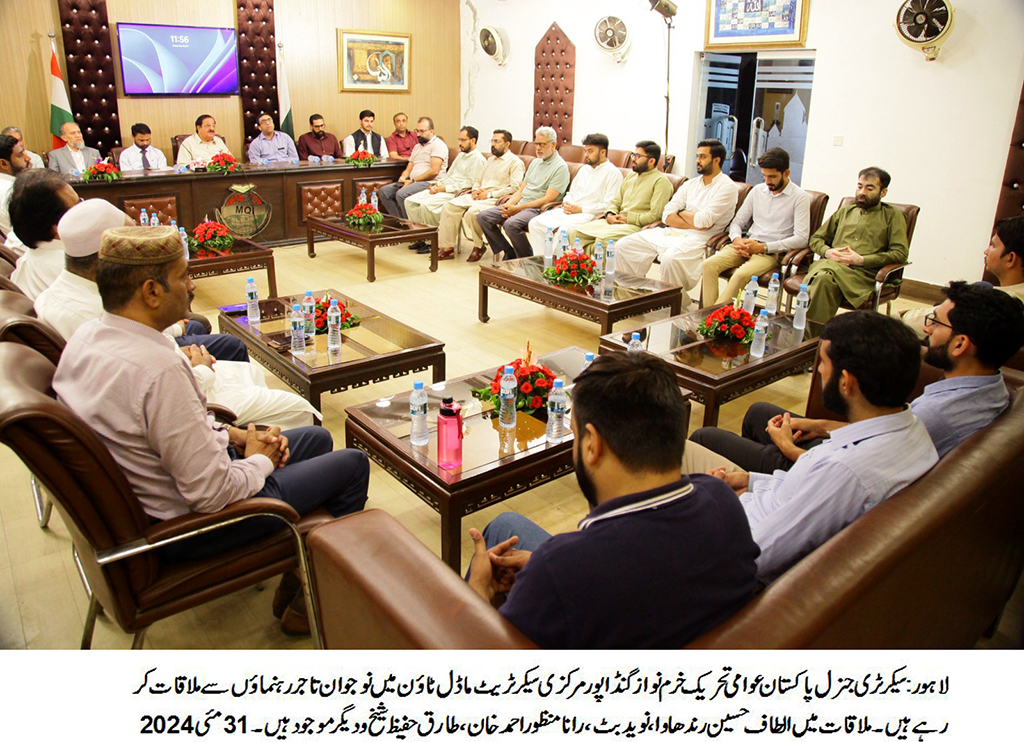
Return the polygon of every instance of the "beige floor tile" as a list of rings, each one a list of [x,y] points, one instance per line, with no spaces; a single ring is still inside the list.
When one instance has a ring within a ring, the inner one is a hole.
[[[50,553],[27,561],[16,563],[12,566],[13,581],[17,596],[26,645],[30,648],[74,648],[78,646],[83,624],[60,553]]]
[[[18,602],[12,599],[8,599],[3,596],[13,596],[16,591],[12,570],[9,565],[0,566],[0,649],[23,649],[27,647]]]

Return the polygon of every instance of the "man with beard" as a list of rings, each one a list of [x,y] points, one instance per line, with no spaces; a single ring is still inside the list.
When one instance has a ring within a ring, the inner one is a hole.
[[[22,131],[16,126],[8,126],[0,130],[0,135],[8,135],[14,137],[19,143],[24,144]],[[45,166],[41,156],[25,148],[26,155],[30,161],[33,168],[40,169],[44,168]]]
[[[409,219],[415,222],[432,226],[439,225],[442,207],[458,194],[471,188],[480,176],[485,164],[485,158],[477,147],[479,132],[475,127],[465,126],[460,131],[458,137],[459,152],[445,173],[434,184],[405,200],[405,206]],[[424,242],[414,243],[414,249],[429,249]]]
[[[495,205],[500,197],[511,194],[516,191],[523,179],[525,168],[522,159],[511,152],[512,135],[508,130],[494,130],[490,143],[492,157],[487,160],[480,174],[468,192],[461,193],[443,206],[438,230],[439,260],[452,259],[459,240],[462,227],[466,227],[472,236],[474,248],[468,260],[475,263],[483,255],[483,236],[475,216],[485,209]]]
[[[448,160],[448,146],[434,134],[434,123],[430,117],[421,117],[417,123],[416,134],[418,142],[412,151],[407,164],[397,181],[380,188],[378,192],[383,210],[387,213],[404,219],[408,218],[405,206],[405,202],[407,198],[430,187],[447,170]]]
[[[517,513],[504,513],[490,523],[483,534],[470,530],[475,546],[467,583],[488,602],[509,595],[499,609],[503,616],[542,648],[678,648],[725,620],[747,602],[755,589],[755,560],[758,552],[739,501],[722,481],[706,475],[680,476],[679,462],[685,443],[685,405],[671,368],[661,359],[645,354],[614,353],[600,356],[574,380],[571,427],[574,438],[573,457],[577,481],[592,510],[574,532],[551,536]]]
[[[47,162],[49,169],[63,175],[80,174],[84,172],[100,159],[100,152],[96,149],[85,145],[84,138],[79,125],[73,122],[66,122],[59,127],[60,138],[65,142],[65,146],[50,151]]]
[[[305,161],[311,156],[322,157],[326,155],[339,159],[343,157],[341,146],[335,135],[326,132],[324,119],[322,115],[315,113],[309,117],[310,131],[300,136],[297,145],[299,159]]]
[[[706,244],[710,238],[725,231],[735,213],[738,194],[736,184],[720,168],[726,157],[726,150],[718,140],[708,139],[698,143],[696,159],[697,177],[682,184],[665,207],[660,220],[643,231],[625,238],[617,246],[616,271],[628,275],[645,277],[655,258],[661,261],[660,277],[662,281],[680,286],[688,292],[700,279]]]
[[[608,211],[623,181],[622,173],[607,160],[608,136],[596,133],[588,135],[583,139],[585,166],[577,171],[560,206],[544,211],[529,222],[529,240],[534,252],[538,254],[543,252],[546,233],[549,228],[556,235],[561,228],[569,232],[575,226],[588,222]]]
[[[5,239],[5,245],[20,256],[24,253],[25,247],[18,237],[14,234],[9,215],[8,203],[11,191],[14,187],[15,177],[21,172],[32,167],[31,163],[23,146],[14,136],[0,135],[0,237]]]
[[[643,140],[636,143],[633,158],[632,172],[623,181],[617,195],[604,213],[599,214],[591,221],[575,228],[568,235],[571,247],[579,237],[583,248],[587,249],[599,239],[606,244],[608,240],[619,240],[658,220],[672,195],[672,186],[665,174],[656,169],[661,155],[660,147],[652,141]]]
[[[808,245],[810,217],[810,196],[790,180],[790,156],[783,148],[775,147],[766,151],[757,161],[765,182],[753,187],[729,226],[730,242],[703,263],[702,290],[703,306],[711,306],[719,302],[719,275],[729,269],[736,268],[726,287],[725,300],[732,301],[749,281],[751,275],[760,276],[779,267],[780,256],[791,250],[802,249]]]
[[[906,262],[909,252],[905,218],[898,209],[882,202],[891,179],[887,172],[877,167],[867,167],[859,173],[855,203],[841,208],[810,238],[809,248],[825,259],[816,260],[809,269],[807,279],[810,301],[807,317],[822,324],[834,317],[843,297],[854,307],[859,307],[874,290],[877,271],[887,264]]]
[[[913,331],[895,319],[870,311],[855,311],[836,316],[822,329],[819,362],[824,406],[845,418],[849,424],[832,431],[830,439],[802,454],[790,470],[771,473],[726,472],[722,467],[708,472],[730,484],[739,496],[762,556],[758,558],[758,579],[768,584],[787,569],[873,507],[918,479],[939,460],[927,429],[905,402],[916,385],[921,361],[920,345]],[[779,440],[793,436],[790,415],[783,415],[769,425],[780,428]]]

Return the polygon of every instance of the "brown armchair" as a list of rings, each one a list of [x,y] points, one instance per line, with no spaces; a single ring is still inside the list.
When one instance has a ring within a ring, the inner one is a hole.
[[[0,346],[0,366],[7,370],[0,380],[0,441],[11,448],[48,490],[71,535],[81,571],[92,591],[81,646],[90,647],[96,617],[102,609],[126,632],[134,634],[133,649],[142,647],[147,628],[157,621],[298,567],[307,601],[314,646],[321,646],[318,614],[310,596],[308,563],[303,543],[305,532],[332,519],[322,509],[302,518],[287,504],[271,498],[253,498],[235,503],[215,514],[190,514],[155,524],[143,511],[122,472],[98,437],[77,415],[52,397],[53,364],[29,347],[4,342]],[[159,558],[159,547],[254,517],[275,517],[286,526],[272,535],[213,558],[179,562],[165,562]]]

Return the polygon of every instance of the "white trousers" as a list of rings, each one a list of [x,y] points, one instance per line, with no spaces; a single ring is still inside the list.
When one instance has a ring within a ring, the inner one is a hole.
[[[211,388],[205,390],[208,401],[231,409],[237,415],[236,426],[243,427],[250,423],[279,426],[284,430],[311,425],[314,417],[323,418],[308,401],[293,392],[268,388],[263,368],[255,363],[217,361],[214,365],[214,382]]]
[[[445,204],[455,198],[455,194],[444,192],[432,194],[426,189],[409,197],[405,202],[405,206],[409,220],[430,226],[439,226],[442,210]]]
[[[616,245],[616,273],[645,277],[656,257],[661,263],[660,281],[683,287],[687,292],[697,285],[701,277],[705,246],[712,235],[708,230],[687,230],[663,227],[642,230],[622,238]]]
[[[559,229],[565,229],[567,236],[574,227],[593,220],[593,215],[585,213],[573,214],[567,214],[559,206],[536,216],[529,223],[528,239],[536,255],[543,255],[544,247],[544,239],[548,228],[552,228],[556,240]]]

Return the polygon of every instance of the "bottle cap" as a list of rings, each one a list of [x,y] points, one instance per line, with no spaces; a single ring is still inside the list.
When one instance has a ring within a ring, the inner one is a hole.
[[[767,309],[761,309],[760,312],[760,316],[765,317],[767,318],[768,314],[768,313]]]
[[[301,305],[297,303],[293,304],[293,311],[301,311]]]
[[[418,380],[414,380],[414,390],[422,390],[424,387],[423,381],[416,379]]]
[[[254,283],[254,278],[251,277],[247,279],[247,283]]]
[[[504,369],[504,374],[510,374],[514,373],[514,367],[510,365],[506,365]]]
[[[562,379],[555,379],[553,383],[553,387],[557,389],[562,388],[563,388],[564,384]]]
[[[334,307],[338,306],[338,300],[332,298],[330,301],[330,307]]]
[[[453,397],[447,396],[449,397],[444,397],[442,400],[442,404],[450,406],[454,403]]]
[[[638,332],[633,332],[631,336],[631,339],[635,340],[639,340],[640,338],[640,333]]]
[[[772,274],[772,278],[774,279],[778,279],[779,278],[779,274],[777,272],[773,272]]]
[[[310,297],[312,296],[312,292],[311,290],[308,290],[305,292],[305,296]]]
[[[593,352],[586,352],[585,355],[585,360],[589,361],[593,361],[595,356]]]
[[[804,283],[803,282],[800,286],[801,291],[806,291],[808,285]]]

